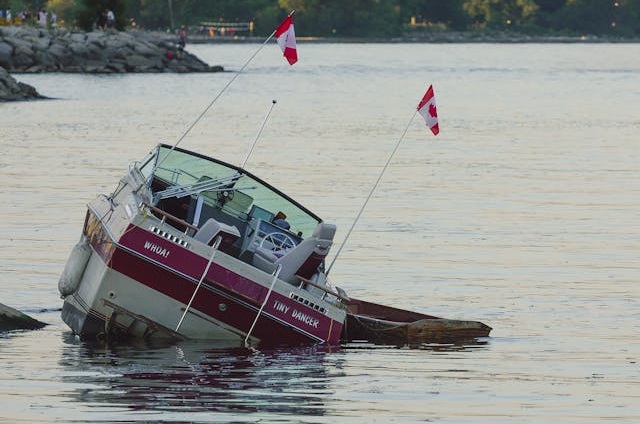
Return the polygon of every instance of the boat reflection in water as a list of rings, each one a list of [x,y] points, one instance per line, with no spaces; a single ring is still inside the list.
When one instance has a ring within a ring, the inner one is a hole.
[[[77,389],[70,398],[83,404],[113,406],[148,413],[163,413],[163,419],[167,419],[164,413],[188,413],[192,416],[202,412],[216,412],[217,419],[223,419],[224,414],[251,413],[276,413],[295,416],[324,416],[324,402],[331,391],[327,383],[340,372],[344,356],[329,354],[328,346],[319,345],[258,351],[241,347],[226,347],[222,344],[211,342],[179,342],[175,344],[129,343],[105,347],[98,343],[81,342],[83,349],[78,349],[78,340],[68,339],[69,355],[82,355],[77,361],[67,357],[61,360],[74,371],[68,381],[90,389]],[[117,418],[117,414],[109,416]]]
[[[198,422],[210,421],[215,417],[215,422],[257,422],[256,417],[266,414],[272,419],[276,416],[284,417],[282,422],[291,422],[285,417],[295,417],[297,423],[301,418],[336,414],[336,409],[350,408],[341,396],[356,390],[352,385],[357,384],[360,390],[368,390],[369,378],[363,373],[363,364],[371,360],[371,350],[377,350],[376,357],[397,357],[398,349],[366,343],[349,343],[337,348],[324,345],[257,350],[226,345],[218,342],[186,341],[171,344],[138,340],[134,342],[105,346],[97,342],[82,342],[67,332],[61,365],[66,370],[66,382],[73,385],[74,390],[67,395],[73,405],[90,405],[94,412],[102,407],[110,410],[108,417],[117,421],[121,416],[125,422],[131,419],[130,411],[137,411],[143,420],[161,414],[164,421],[175,417],[184,422],[186,416]],[[459,355],[466,351],[484,348],[484,341],[472,341],[466,344],[434,345],[422,345],[423,353],[412,349],[411,360],[423,363],[430,353]],[[396,361],[390,361],[386,365],[371,364],[379,373],[392,372],[398,378],[412,377],[412,371],[398,370]],[[212,412],[217,415],[212,416],[198,415]],[[429,378],[431,370],[421,377]],[[236,414],[244,414],[242,419]]]

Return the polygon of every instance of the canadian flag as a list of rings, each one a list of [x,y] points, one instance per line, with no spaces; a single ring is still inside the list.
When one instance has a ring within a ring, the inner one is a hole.
[[[296,43],[293,20],[292,16],[288,16],[275,30],[275,35],[278,44],[283,51],[283,55],[291,65],[297,62],[297,54]]]
[[[424,119],[426,123],[427,127],[429,127],[434,135],[438,135],[439,131],[436,106],[433,88],[431,84],[420,102],[417,107],[418,112]]]

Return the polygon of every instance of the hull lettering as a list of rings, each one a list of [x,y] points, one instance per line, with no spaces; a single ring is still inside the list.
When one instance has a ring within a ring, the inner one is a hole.
[[[164,248],[149,241],[145,241],[144,248],[165,258],[169,257],[170,251]]]
[[[294,309],[292,313],[292,317],[302,322],[315,328],[318,328],[319,320],[318,320],[303,313]]]
[[[292,318],[314,328],[318,328],[319,324],[319,320],[300,311],[293,309],[290,314]],[[280,301],[274,300],[272,305],[274,310],[281,313],[288,314],[291,308],[291,307]]]
[[[282,312],[286,314],[289,311],[290,307],[276,300],[273,306],[276,311]]]

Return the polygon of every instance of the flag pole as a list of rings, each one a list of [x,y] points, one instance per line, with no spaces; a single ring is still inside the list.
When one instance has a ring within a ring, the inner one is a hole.
[[[277,27],[272,32],[251,56],[247,59],[238,72],[234,74],[234,75],[205,108],[200,114],[187,128],[184,132],[174,144],[166,155],[154,168],[158,168],[190,132],[204,116],[213,105],[244,70],[273,37],[277,29]],[[292,17],[296,10],[292,10],[287,17]]]
[[[412,116],[390,155],[387,160],[375,183],[371,189],[356,217],[338,250],[331,263],[325,272],[325,275],[328,275],[346,243],[353,230],[364,210],[367,204],[381,180],[393,157],[400,145],[418,112],[417,109]]]
[[[264,119],[262,124],[249,151],[246,156],[244,160],[240,166],[240,169],[244,169],[244,167],[248,160],[256,145],[258,140],[260,137],[268,119],[269,119],[270,115],[272,112],[277,102],[275,99],[274,99],[268,112]]]

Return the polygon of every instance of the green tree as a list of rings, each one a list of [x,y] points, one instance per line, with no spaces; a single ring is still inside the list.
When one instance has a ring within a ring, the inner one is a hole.
[[[401,20],[396,0],[351,0],[347,2],[343,0],[279,0],[278,4],[285,11],[296,10],[297,22],[299,22],[303,32],[309,35],[349,37],[386,37],[400,34]]]
[[[126,21],[127,0],[77,0],[76,5],[75,14],[77,25],[81,28],[88,31],[94,29],[100,20],[100,18],[107,10],[111,10],[114,12],[116,20],[116,28],[121,29],[123,28]]]
[[[278,18],[282,13],[275,0],[219,0],[215,1],[193,0],[128,0],[130,15],[143,28],[165,30],[170,29],[173,21],[174,28],[183,25],[190,27],[196,27],[202,22],[206,21],[245,22],[252,21],[256,22],[255,33],[259,34],[267,30],[271,32],[277,23]]]
[[[450,0],[446,1],[436,0],[399,0],[398,4],[401,10],[402,21],[405,23],[410,21],[411,17],[415,17],[417,22],[443,23],[447,29],[462,30],[466,29],[470,21],[469,15],[463,8],[464,0]]]
[[[203,21],[254,21],[254,35],[267,36],[291,10],[295,10],[296,33],[303,36],[372,37],[391,37],[400,35],[413,16],[417,21],[437,24],[437,28],[459,30],[477,28],[549,31],[582,34],[640,36],[640,0],[214,0],[0,0],[2,7],[11,6],[15,15],[24,8],[36,13],[42,6],[55,11],[68,25],[74,23],[87,30],[94,27],[100,12],[111,8],[115,13],[119,29],[125,27],[131,17],[143,28],[164,30],[185,25],[193,28]]]
[[[536,0],[540,13],[552,13],[557,11],[562,8],[565,4],[567,0]]]
[[[50,12],[55,12],[57,16],[57,21],[59,25],[75,27],[75,12],[76,4],[75,0],[48,0],[46,4],[46,10]]]
[[[475,21],[477,26],[498,29],[503,29],[515,26],[522,26],[532,22],[538,7],[534,0],[465,0],[463,7],[467,12]]]
[[[617,0],[618,5],[614,12],[614,21],[616,22],[615,31],[619,34],[625,36],[640,36],[640,0]]]
[[[549,25],[561,30],[585,34],[604,34],[610,32],[611,22],[613,21],[614,1],[604,0],[567,0],[564,6],[555,13]]]

